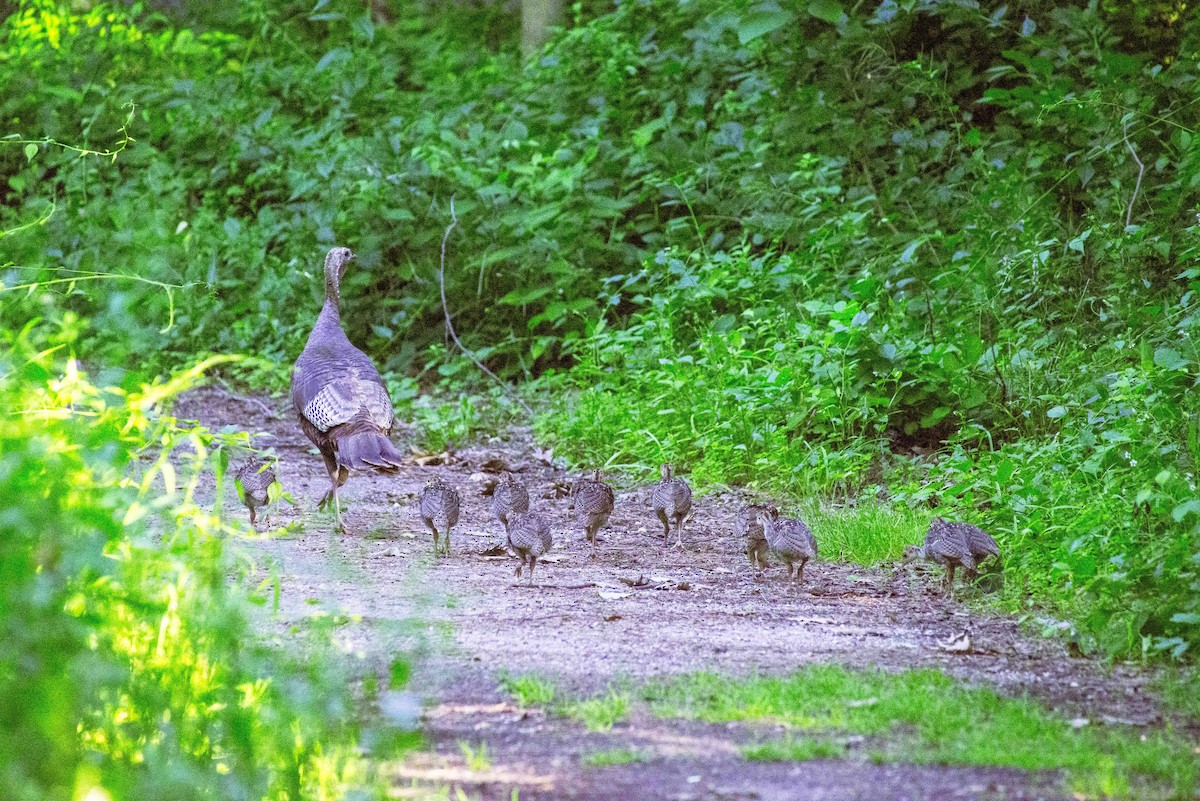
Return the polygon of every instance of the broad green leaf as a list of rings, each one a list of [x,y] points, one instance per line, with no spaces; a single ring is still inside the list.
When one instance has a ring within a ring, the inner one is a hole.
[[[1175,507],[1172,512],[1173,519],[1177,522],[1181,522],[1189,514],[1196,514],[1200,515],[1200,500],[1193,499],[1180,504]]]
[[[1161,347],[1154,350],[1154,364],[1159,367],[1169,370],[1181,370],[1186,368],[1189,363],[1179,352],[1171,348]]]
[[[1190,624],[1200,624],[1200,613],[1176,613],[1170,618],[1171,622]]]
[[[314,72],[319,73],[323,71],[336,62],[349,58],[350,52],[348,48],[342,47],[337,47],[326,53],[317,63],[313,69]]]
[[[1065,416],[1069,410],[1064,406],[1058,405],[1047,411],[1047,417],[1051,419],[1059,419]]]
[[[499,304],[517,306],[524,305],[539,299],[550,293],[553,289],[549,286],[536,286],[532,287],[514,289],[506,294],[497,301]]]
[[[846,16],[841,3],[836,0],[815,0],[808,5],[808,13],[812,16],[833,25],[837,25],[841,23]]]
[[[943,406],[936,408],[927,414],[923,416],[920,422],[923,428],[929,428],[934,426],[947,416],[952,410],[948,407]]]
[[[764,10],[760,9],[751,12],[740,21],[737,31],[739,42],[744,45],[778,29],[792,21],[792,14],[781,10]]]
[[[33,143],[27,143],[24,148],[24,154],[29,162],[31,161],[36,154],[37,156],[38,149],[37,145]]]

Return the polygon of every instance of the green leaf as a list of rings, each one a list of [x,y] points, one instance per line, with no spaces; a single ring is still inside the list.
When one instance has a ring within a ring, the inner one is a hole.
[[[1200,613],[1176,613],[1170,618],[1171,622],[1190,624],[1200,624]]]
[[[1059,405],[1047,410],[1047,417],[1051,419],[1059,419],[1065,416],[1068,411],[1066,407]]]
[[[28,161],[32,161],[33,157],[38,154],[38,146],[34,143],[27,143],[24,148],[24,153]]]
[[[1177,522],[1181,522],[1189,514],[1195,514],[1200,515],[1200,500],[1193,499],[1180,504],[1175,507],[1172,512],[1173,519]]]
[[[635,146],[639,148],[644,148],[649,144],[655,133],[662,129],[666,126],[666,122],[661,118],[656,118],[634,130],[632,134],[632,139]]]
[[[551,292],[551,287],[547,286],[537,286],[531,287],[515,289],[509,292],[497,301],[499,304],[506,305],[519,306],[527,304],[543,297]]]
[[[744,45],[778,29],[792,21],[792,14],[781,10],[765,10],[761,9],[753,11],[741,20],[737,30],[739,42]]]
[[[1068,243],[1068,248],[1082,254],[1085,252],[1085,244],[1084,244],[1091,234],[1092,233],[1091,229],[1087,229]]]
[[[1154,356],[1154,364],[1157,366],[1167,370],[1181,370],[1186,368],[1189,363],[1179,352],[1171,348],[1163,347],[1155,349]]]
[[[351,54],[349,49],[344,47],[336,47],[325,54],[317,63],[312,70],[316,73],[320,73],[335,63],[349,58]]]
[[[837,25],[841,23],[846,16],[841,3],[836,0],[815,0],[808,5],[808,13],[812,16],[833,25]]]
[[[944,406],[936,408],[921,418],[921,426],[924,428],[930,428],[936,425],[951,412],[950,408]]]

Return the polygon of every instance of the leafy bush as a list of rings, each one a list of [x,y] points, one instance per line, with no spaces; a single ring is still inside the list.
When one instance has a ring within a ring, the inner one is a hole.
[[[180,429],[160,411],[171,396],[197,379],[205,365],[165,382],[98,387],[70,360],[63,370],[53,356],[56,336],[39,342],[40,329],[29,329],[19,338],[7,337],[0,361],[0,404],[16,413],[0,416],[0,716],[0,780],[13,801],[69,798],[172,799],[225,797],[285,799],[339,798],[348,789],[374,786],[356,750],[366,711],[348,689],[341,656],[333,652],[327,630],[315,626],[305,654],[290,652],[250,633],[248,600],[262,603],[232,569],[225,542],[237,532],[221,522],[220,510],[197,507],[195,494],[202,481],[222,484],[229,451],[246,445],[246,435],[218,435],[202,428]]]

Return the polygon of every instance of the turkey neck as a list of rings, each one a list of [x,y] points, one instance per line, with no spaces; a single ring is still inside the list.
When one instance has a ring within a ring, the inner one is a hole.
[[[337,268],[331,269],[325,269],[325,290],[326,298],[318,319],[318,324],[323,322],[331,323],[340,327],[340,290],[338,272]]]

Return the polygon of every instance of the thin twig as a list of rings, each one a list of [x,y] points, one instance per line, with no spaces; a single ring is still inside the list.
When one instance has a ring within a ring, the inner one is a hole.
[[[1131,226],[1132,215],[1134,204],[1138,196],[1144,175],[1145,166],[1139,157],[1128,136],[1128,127],[1129,121],[1128,118],[1124,121],[1123,128],[1123,136],[1125,144],[1139,168],[1139,170],[1133,193],[1128,204],[1125,222],[1126,227]]]
[[[549,584],[534,584],[523,582],[510,584],[510,588],[517,589],[540,589],[577,590],[591,588],[601,586],[594,582],[586,582],[578,584],[563,585]]]
[[[237,394],[231,388],[228,383],[222,380],[218,380],[218,384],[222,387],[226,395],[240,402],[250,405],[254,405],[260,408],[266,417],[273,419],[279,418],[275,410],[259,398],[250,397]]]
[[[439,283],[442,306],[444,313],[446,329],[457,347],[482,371],[498,383],[512,399],[521,405],[528,414],[532,415],[533,409],[501,379],[487,367],[470,351],[464,346],[454,329],[448,307],[445,280],[445,269],[446,249],[449,236],[451,232],[457,225],[457,220],[454,204],[454,196],[450,199],[451,222],[445,230],[441,244],[441,254],[439,272]]]

